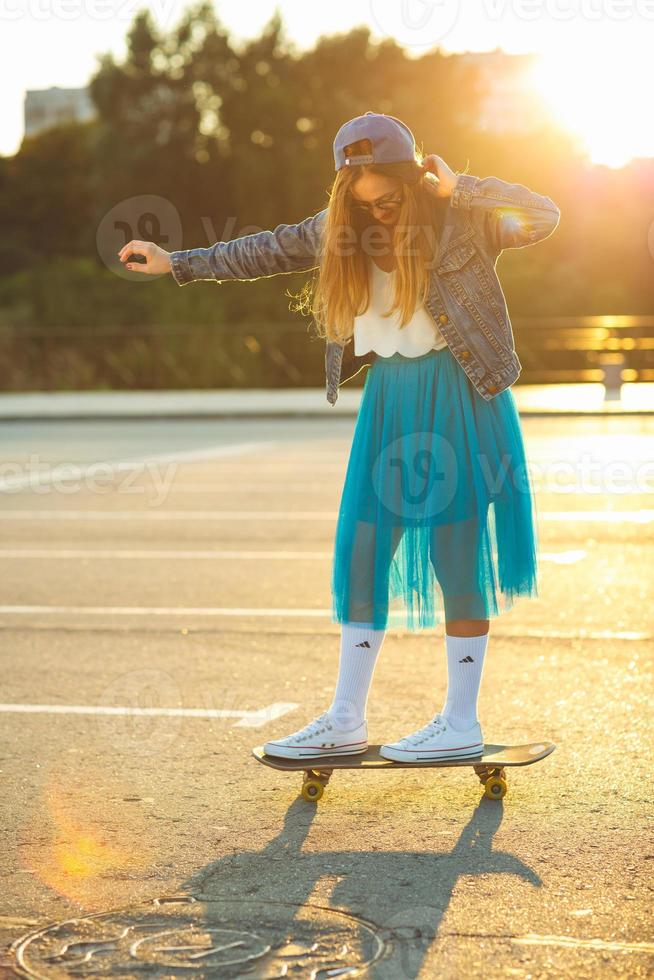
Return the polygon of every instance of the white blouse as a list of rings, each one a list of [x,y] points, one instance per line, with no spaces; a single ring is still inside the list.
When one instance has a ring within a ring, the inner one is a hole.
[[[385,358],[397,352],[408,357],[420,356],[432,349],[441,349],[448,344],[424,304],[418,303],[411,320],[400,330],[397,311],[388,317],[381,316],[391,305],[394,272],[385,272],[371,258],[369,262],[371,281],[371,294],[368,309],[362,314],[354,317],[354,356],[360,356],[370,351],[374,351]]]

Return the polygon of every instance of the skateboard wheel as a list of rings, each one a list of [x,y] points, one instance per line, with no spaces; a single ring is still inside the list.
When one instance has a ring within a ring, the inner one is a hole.
[[[490,799],[501,800],[506,794],[508,789],[506,780],[499,776],[489,776],[485,783],[484,795]]]
[[[317,779],[309,779],[304,781],[302,788],[302,797],[308,802],[317,802],[322,796],[324,792],[324,787],[321,781]]]

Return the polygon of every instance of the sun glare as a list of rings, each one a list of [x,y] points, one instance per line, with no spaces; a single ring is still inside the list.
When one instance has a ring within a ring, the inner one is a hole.
[[[610,54],[600,50],[583,50],[576,56],[544,56],[534,65],[530,74],[531,83],[548,104],[557,122],[578,136],[592,163],[619,168],[635,157],[654,156],[654,130],[647,122],[647,115],[643,109],[651,83],[651,67],[638,51],[616,47]]]

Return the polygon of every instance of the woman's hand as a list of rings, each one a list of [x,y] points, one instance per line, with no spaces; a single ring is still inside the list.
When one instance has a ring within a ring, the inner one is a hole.
[[[150,275],[160,275],[171,271],[170,253],[154,243],[132,240],[125,245],[117,254],[127,269]],[[137,255],[145,257],[145,262],[134,261],[128,262],[128,258],[133,255]]]
[[[450,196],[457,182],[459,176],[453,172],[443,159],[435,154],[431,154],[423,158],[423,169],[435,175],[439,179],[436,185],[436,194],[440,197],[446,197]]]

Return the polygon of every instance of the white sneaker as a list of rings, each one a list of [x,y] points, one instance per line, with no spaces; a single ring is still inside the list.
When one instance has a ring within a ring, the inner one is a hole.
[[[337,728],[331,720],[328,711],[322,714],[301,729],[285,737],[264,743],[263,749],[266,754],[288,758],[318,758],[323,756],[344,755],[362,753],[368,750],[367,724],[366,720],[352,730],[347,731]]]
[[[379,751],[380,756],[389,760],[405,762],[431,761],[480,756],[483,751],[483,738],[479,722],[467,731],[458,731],[452,728],[442,715],[437,714],[434,719],[422,728],[395,742],[382,745]]]

